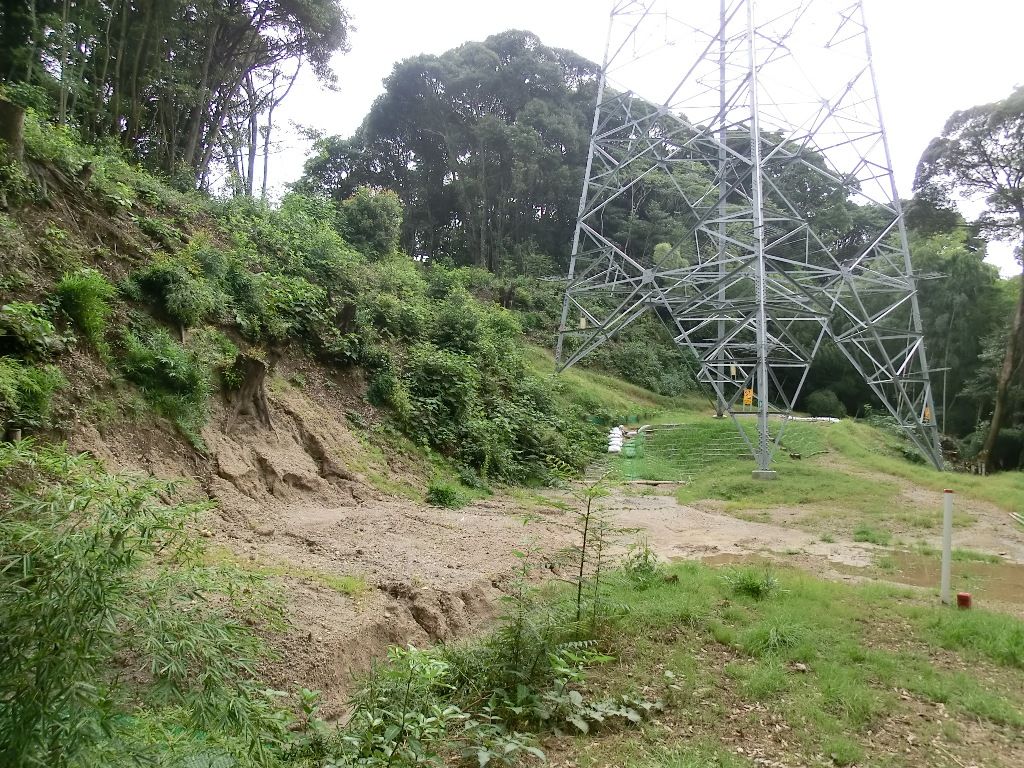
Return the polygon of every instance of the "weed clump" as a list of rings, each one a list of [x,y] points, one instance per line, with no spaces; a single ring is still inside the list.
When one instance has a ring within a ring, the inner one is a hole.
[[[9,357],[0,357],[0,426],[18,429],[35,429],[47,426],[50,419],[54,394],[66,385],[66,380],[58,368],[52,365],[30,365]]]
[[[101,273],[94,269],[82,269],[75,272],[65,274],[56,287],[55,293],[61,309],[79,331],[90,346],[102,352],[106,347],[104,338],[111,309],[110,302],[116,292],[115,288]]]
[[[433,506],[448,508],[457,508],[465,505],[466,501],[465,495],[457,485],[440,479],[432,479],[429,484],[426,495],[426,502]]]
[[[724,578],[734,594],[751,598],[758,601],[765,600],[774,595],[779,590],[779,582],[772,572],[766,568],[762,570],[754,568],[735,568],[726,572]]]
[[[206,421],[208,395],[211,391],[210,373],[200,354],[174,341],[164,329],[154,329],[147,332],[128,332],[124,334],[121,364],[125,376],[139,386],[144,397],[157,412],[175,423],[194,444],[202,444],[198,432]]]
[[[892,536],[888,531],[873,528],[867,525],[861,525],[854,531],[853,538],[855,542],[871,543],[880,546],[886,546],[891,542]]]
[[[636,590],[643,591],[658,583],[662,577],[662,568],[657,556],[651,548],[648,540],[644,538],[631,546],[622,564],[623,571]]]
[[[154,262],[133,276],[130,292],[154,302],[165,316],[183,328],[194,326],[213,316],[223,301],[223,297],[214,284],[207,280],[199,265],[191,265],[181,260],[168,257]]]
[[[11,302],[0,307],[0,354],[16,355],[30,359],[51,354],[63,348],[65,342],[57,332],[45,308],[33,302]]]
[[[238,601],[247,614],[263,615],[263,604],[252,596],[259,585],[238,573],[222,574],[195,567],[195,541],[187,534],[187,524],[203,507],[161,503],[160,496],[174,489],[155,480],[108,475],[87,456],[72,456],[59,447],[38,447],[30,440],[0,446],[0,617],[5,632],[0,657],[0,761],[5,765],[106,765],[145,762],[268,765],[266,746],[287,738],[285,712],[273,704],[255,678],[255,664],[264,646],[243,623],[231,617],[228,606]],[[119,673],[127,657],[152,674],[151,680]],[[231,600],[205,600],[203,593],[230,593]],[[190,732],[203,734],[202,742],[180,736]]]

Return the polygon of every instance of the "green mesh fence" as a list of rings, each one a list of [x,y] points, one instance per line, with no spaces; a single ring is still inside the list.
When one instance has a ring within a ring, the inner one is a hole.
[[[656,425],[648,427],[634,437],[626,439],[622,453],[609,458],[610,465],[627,481],[640,480],[685,482],[717,465],[752,459],[750,449],[731,419],[709,420],[678,425]],[[828,425],[806,422],[790,422],[785,428],[778,452],[801,458],[809,457],[826,450],[823,429]],[[740,423],[750,442],[757,444],[756,421],[741,419]],[[781,422],[769,425],[773,441]]]

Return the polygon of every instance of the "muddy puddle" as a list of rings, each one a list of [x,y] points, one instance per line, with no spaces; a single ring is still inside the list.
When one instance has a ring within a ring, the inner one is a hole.
[[[976,601],[985,600],[1007,603],[1024,604],[1024,565],[1006,562],[953,561],[952,566],[952,587],[954,591],[970,592]],[[941,561],[939,555],[931,556],[908,552],[898,552],[880,557],[874,566],[866,569],[833,564],[834,568],[844,573],[859,575],[869,574],[874,578],[938,590],[939,585]]]

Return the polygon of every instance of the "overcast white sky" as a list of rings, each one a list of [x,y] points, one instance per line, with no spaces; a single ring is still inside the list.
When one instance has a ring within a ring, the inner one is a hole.
[[[1020,32],[1024,27],[1024,3],[1016,0],[865,0],[883,110],[892,150],[898,188],[908,197],[919,156],[953,111],[1003,98],[1024,81]],[[477,40],[510,28],[534,31],[546,45],[569,48],[599,63],[602,57],[610,0],[342,0],[355,26],[351,36],[351,51],[334,59],[339,85],[337,92],[326,91],[310,80],[299,82],[279,113],[282,119],[347,137],[358,127],[396,61],[422,53],[439,54],[466,41]],[[294,139],[286,141],[272,161],[272,181],[278,186],[298,178],[308,146]],[[1007,275],[1018,271],[1008,248],[995,247],[991,257]],[[681,7],[689,3],[711,3],[715,0],[678,0]]]

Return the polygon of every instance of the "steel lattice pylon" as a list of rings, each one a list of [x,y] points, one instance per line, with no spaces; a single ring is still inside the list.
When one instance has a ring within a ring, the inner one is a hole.
[[[698,380],[711,389],[718,411],[736,419],[743,390],[755,390],[759,440],[747,440],[761,476],[770,476],[771,461],[815,354],[828,338],[835,343],[919,449],[939,468],[942,464],[914,281],[902,214],[879,105],[862,3],[842,0],[618,0],[613,7],[556,349],[560,370],[575,363],[643,315],[655,310],[668,324],[680,349],[694,355]],[[606,220],[613,211],[636,213],[635,202],[654,184],[669,192],[684,233],[654,254],[649,246],[618,237]],[[627,89],[632,85],[667,94],[659,101],[645,100]],[[772,432],[770,416],[781,418]]]

